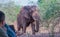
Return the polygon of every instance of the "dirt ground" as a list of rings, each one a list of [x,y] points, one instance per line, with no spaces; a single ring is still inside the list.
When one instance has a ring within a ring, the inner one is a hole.
[[[55,33],[54,33],[54,36],[51,36],[52,34],[48,33],[52,31],[49,28],[46,28],[46,27],[42,27],[40,25],[39,32],[34,35],[32,35],[32,29],[31,29],[31,26],[27,27],[27,29],[26,29],[26,33],[22,35],[20,35],[16,37],[60,37],[60,24],[55,26],[54,31]],[[14,23],[16,27],[16,22]],[[52,28],[50,27],[50,28]],[[51,26],[51,25],[50,25]]]
[[[45,33],[42,33],[34,35],[28,34],[24,34],[16,37],[60,37],[60,33],[55,33],[54,36],[51,36],[51,34]]]
[[[40,27],[40,28],[39,32],[34,35],[32,35],[31,27],[29,26],[27,29],[25,34],[18,36],[19,37],[60,37],[60,33],[57,28],[57,30],[55,30],[54,36],[50,36],[52,35],[50,34],[48,29],[45,29],[45,27]]]

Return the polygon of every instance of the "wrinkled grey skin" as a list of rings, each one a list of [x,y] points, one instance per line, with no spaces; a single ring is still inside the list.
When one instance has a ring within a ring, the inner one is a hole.
[[[23,7],[22,7],[20,12],[17,17],[17,19],[18,31],[22,28],[22,33],[26,33],[26,29],[31,23],[32,33],[32,34],[36,34],[34,33],[39,31],[40,18],[39,13],[38,15],[38,10],[37,6],[25,6]],[[35,23],[34,24],[34,22],[35,22]],[[35,27],[36,27],[36,28],[35,29]]]

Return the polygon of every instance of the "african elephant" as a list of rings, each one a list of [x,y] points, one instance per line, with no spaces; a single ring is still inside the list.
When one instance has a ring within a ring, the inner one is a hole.
[[[18,13],[17,19],[18,31],[22,28],[22,32],[25,33],[26,33],[26,29],[31,23],[32,33],[32,34],[36,34],[34,33],[39,31],[40,18],[38,11],[38,7],[34,5],[32,6],[26,6],[22,7],[19,14]],[[35,22],[35,23],[34,24],[34,22]]]

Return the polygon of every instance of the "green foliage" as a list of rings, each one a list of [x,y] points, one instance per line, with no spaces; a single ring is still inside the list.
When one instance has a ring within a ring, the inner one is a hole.
[[[4,12],[6,16],[6,21],[9,25],[10,24],[16,20],[17,16],[17,14],[18,14],[20,10],[20,6],[15,5],[15,3],[11,1],[8,3],[4,4],[0,4],[0,10]]]
[[[52,18],[53,17],[55,17],[60,16],[59,14],[60,14],[59,10],[60,12],[60,3],[58,1],[60,0],[39,0],[38,3],[38,4],[40,8],[40,13],[42,17],[44,20],[48,20]]]
[[[47,22],[47,26],[51,24],[50,22],[55,19],[58,17],[60,17],[60,1],[59,3],[60,0],[39,0],[38,3],[38,4],[40,8],[40,13],[43,19],[43,21]],[[54,37],[54,34],[53,36],[54,32],[54,27],[56,26],[52,25],[51,28],[51,33],[50,37]],[[55,21],[53,21],[53,22],[54,22]],[[45,25],[45,24],[44,23],[44,25]]]

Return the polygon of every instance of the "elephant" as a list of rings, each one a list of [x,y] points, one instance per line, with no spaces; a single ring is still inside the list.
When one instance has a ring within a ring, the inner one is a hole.
[[[39,12],[39,10],[37,6],[33,5],[31,6],[23,6],[20,11],[18,15],[17,16],[17,23],[18,31],[22,29],[22,33],[26,33],[26,29],[31,23],[32,33],[32,34],[36,34],[34,33],[39,31],[40,18],[40,16],[38,12]]]

